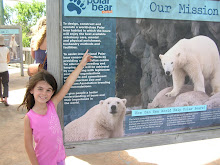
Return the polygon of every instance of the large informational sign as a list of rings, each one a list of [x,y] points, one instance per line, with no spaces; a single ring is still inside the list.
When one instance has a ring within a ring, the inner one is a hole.
[[[23,61],[22,52],[20,50],[20,45],[22,45],[21,40],[22,42],[21,35],[21,31],[20,27],[10,26],[5,26],[1,25],[0,28],[0,34],[2,34],[4,36],[5,40],[5,46],[7,46],[8,47],[10,51],[10,55],[11,59],[10,60],[11,62],[15,62],[20,63],[20,61]]]
[[[85,51],[89,48],[89,54],[93,56],[93,60],[83,69],[75,83],[63,100],[64,118],[64,142],[74,142],[127,137],[151,134],[156,134],[216,126],[220,126],[220,61],[219,57],[220,43],[220,1],[202,0],[165,0],[140,0],[136,1],[128,0],[62,0],[62,45],[63,83],[79,63]]]
[[[5,46],[9,48],[10,54],[10,63],[20,63],[21,67],[21,73],[22,77],[24,75],[23,70],[23,63],[22,46],[22,31],[20,26],[16,26],[0,25],[0,35],[1,33],[4,37]]]

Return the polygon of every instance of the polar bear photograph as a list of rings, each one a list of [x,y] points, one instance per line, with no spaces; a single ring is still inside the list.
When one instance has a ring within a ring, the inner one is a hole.
[[[126,110],[126,106],[125,106],[127,101],[126,99],[122,99],[115,97],[110,97],[105,100],[98,101],[100,102],[89,110],[82,116],[80,118],[76,119],[69,123],[64,127],[64,141],[66,142],[79,141],[90,140],[99,139],[110,138],[123,137],[124,133],[124,129],[123,124],[125,116]]]
[[[188,75],[191,79],[194,85],[194,91],[198,91],[205,92],[205,82],[210,82],[212,89],[212,95],[216,94],[216,93],[220,92],[220,65],[219,54],[218,49],[214,41],[208,37],[204,36],[197,36],[190,39],[181,39],[163,55],[159,55],[165,74],[169,76],[172,75],[173,85],[173,90],[165,94],[166,96],[170,97],[174,97],[178,95],[181,89],[184,84],[185,78]]]

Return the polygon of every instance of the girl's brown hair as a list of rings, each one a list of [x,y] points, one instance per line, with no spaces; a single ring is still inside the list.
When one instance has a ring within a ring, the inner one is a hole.
[[[45,81],[53,88],[54,94],[53,93],[52,97],[56,94],[57,90],[57,83],[55,79],[52,74],[51,74],[47,71],[45,70],[43,70],[39,72],[30,78],[29,82],[27,86],[26,92],[22,103],[18,108],[18,109],[23,106],[23,107],[27,108],[27,112],[28,111],[34,106],[35,102],[34,97],[30,92],[36,85],[39,81]]]

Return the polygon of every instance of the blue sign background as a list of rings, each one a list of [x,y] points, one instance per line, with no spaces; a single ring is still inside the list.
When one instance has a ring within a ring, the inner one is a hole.
[[[200,105],[196,106],[192,106],[178,107],[159,108],[153,109],[148,109],[136,110],[132,110],[132,116],[141,116],[156,115],[167,114],[178,113],[193,112],[202,111],[206,111],[207,109],[207,105]]]
[[[19,34],[19,29],[0,29],[0,34]]]
[[[103,72],[101,73],[107,75],[107,76],[104,81],[110,81],[110,85],[101,85],[103,84],[92,85],[92,88],[71,88],[69,92],[70,93],[75,92],[81,92],[96,91],[99,93],[104,93],[105,95],[106,96],[96,97],[92,100],[80,101],[80,104],[75,104],[65,105],[64,103],[64,125],[68,124],[70,122],[75,119],[80,117],[87,112],[90,108],[99,103],[100,100],[103,100],[109,97],[111,97],[115,96],[115,71],[116,49],[116,19],[114,18],[89,18],[75,17],[74,19],[71,17],[64,17],[62,22],[69,23],[79,23],[77,24],[84,23],[96,23],[100,24],[101,22],[102,27],[105,27],[111,30],[111,32],[104,35],[99,36],[100,41],[101,39],[101,44],[97,46],[93,45],[81,45],[77,46],[77,49],[65,49],[63,48],[63,56],[65,55],[64,54],[79,53],[83,53],[88,49],[89,49],[89,53],[92,52],[105,52],[106,56],[109,60],[109,66],[110,72]],[[74,56],[75,55],[71,56],[68,55],[68,57],[74,58]],[[72,70],[75,67],[77,66],[72,66]],[[79,59],[81,60],[82,56]]]
[[[145,116],[134,117],[130,116],[126,116],[125,123],[125,134],[142,134],[140,135],[146,134],[159,133],[177,131],[187,129],[203,128],[204,127],[216,126],[220,124],[220,121],[217,115],[219,112],[219,108],[215,109],[213,109],[205,111],[205,113],[209,113],[210,114],[209,118],[206,114],[205,120],[203,115],[201,114],[204,112],[196,112],[180,113],[174,114]],[[173,120],[173,123],[170,124],[170,123],[169,119]]]

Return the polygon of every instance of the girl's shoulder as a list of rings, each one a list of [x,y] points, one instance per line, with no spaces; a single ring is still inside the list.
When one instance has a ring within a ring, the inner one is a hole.
[[[32,112],[32,109],[28,110],[28,111],[25,116],[29,116]]]
[[[25,126],[26,124],[30,124],[30,120],[28,115],[26,114],[24,118],[24,122]]]
[[[28,113],[24,116],[24,120],[28,120],[27,119],[29,120]]]
[[[33,110],[29,110],[26,114],[24,118],[24,120],[30,120],[31,117],[33,112],[31,111]]]
[[[52,111],[56,111],[55,105],[52,100],[49,100],[47,103],[48,109],[49,107]]]

